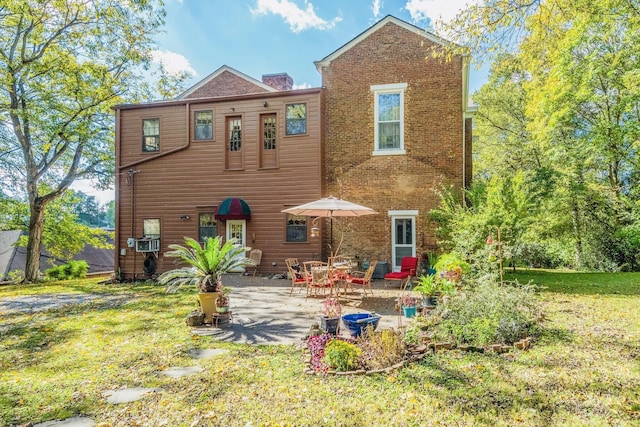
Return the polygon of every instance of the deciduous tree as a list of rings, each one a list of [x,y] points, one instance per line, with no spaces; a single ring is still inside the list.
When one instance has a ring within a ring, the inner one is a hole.
[[[62,195],[77,178],[92,178],[107,186],[113,175],[113,117],[110,106],[123,100],[122,96],[135,88],[138,81],[137,75],[149,57],[153,35],[162,23],[164,10],[153,0],[1,0],[0,6],[0,159],[4,182],[16,184],[27,195],[29,207],[29,235],[25,281],[37,281],[45,211],[48,205]]]

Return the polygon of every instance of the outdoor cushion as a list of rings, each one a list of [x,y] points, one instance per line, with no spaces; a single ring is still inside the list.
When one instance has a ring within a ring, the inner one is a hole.
[[[293,269],[296,277],[296,281],[300,281],[298,280],[300,279],[304,280],[304,277],[300,270],[300,266],[297,264],[293,264],[295,265],[291,265],[292,271]]]
[[[364,283],[364,278],[358,278],[352,277],[348,279],[347,280],[352,283],[357,284],[363,285]]]
[[[399,280],[404,279],[410,276],[410,272],[393,272],[386,274],[383,279]]]

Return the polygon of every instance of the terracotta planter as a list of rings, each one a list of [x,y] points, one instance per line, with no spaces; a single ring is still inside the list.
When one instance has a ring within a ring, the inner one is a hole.
[[[211,324],[213,320],[212,315],[217,312],[216,307],[216,300],[221,293],[219,292],[209,292],[207,293],[200,293],[198,294],[201,310],[205,314],[204,323],[208,323]]]

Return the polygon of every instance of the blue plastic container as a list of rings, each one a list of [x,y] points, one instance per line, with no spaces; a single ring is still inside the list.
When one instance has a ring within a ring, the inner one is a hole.
[[[342,321],[349,331],[352,336],[356,337],[360,336],[365,329],[368,325],[372,325],[373,329],[375,330],[381,317],[374,313],[355,313],[353,314],[347,314],[342,316]]]

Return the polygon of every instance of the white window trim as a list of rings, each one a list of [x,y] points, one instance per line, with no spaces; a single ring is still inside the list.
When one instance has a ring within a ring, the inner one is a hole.
[[[398,83],[394,84],[373,85],[369,87],[374,94],[374,149],[372,155],[402,155],[406,154],[404,146],[404,93],[408,83]],[[400,149],[379,149],[378,142],[378,136],[379,130],[378,121],[379,113],[378,94],[400,93]]]
[[[395,265],[394,248],[396,239],[395,220],[398,219],[410,219],[413,221],[412,236],[412,256],[416,256],[417,248],[416,235],[418,210],[389,210],[388,215],[391,220],[391,256],[392,254],[391,263],[391,267],[393,271],[399,271],[400,267],[399,265]]]

